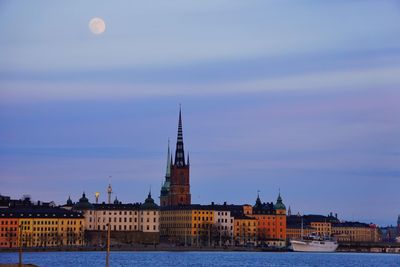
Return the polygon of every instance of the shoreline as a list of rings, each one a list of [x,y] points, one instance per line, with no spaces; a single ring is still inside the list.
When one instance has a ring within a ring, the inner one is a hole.
[[[287,248],[257,248],[235,247],[184,247],[162,246],[115,246],[109,250],[113,252],[263,252],[296,253],[300,253]],[[100,252],[106,252],[105,248],[97,247],[66,247],[62,248],[25,248],[22,253],[31,252]],[[385,254],[400,254],[400,248],[390,249],[357,249],[347,249],[338,247],[340,248],[333,253],[374,253]],[[17,253],[19,252],[18,248],[0,249],[0,253]]]

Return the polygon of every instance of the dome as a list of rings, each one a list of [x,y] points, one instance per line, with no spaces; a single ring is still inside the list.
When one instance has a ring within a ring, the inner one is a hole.
[[[89,201],[84,192],[83,191],[82,197],[78,200],[80,201],[76,203],[74,207],[74,209],[81,210],[88,209],[92,209],[93,207],[93,206]]]
[[[146,202],[141,205],[141,209],[153,210],[158,209],[159,209],[159,206],[158,205],[154,203],[154,201],[151,196],[151,192],[149,192],[148,196],[145,201]]]
[[[274,205],[274,209],[277,210],[286,210],[286,208],[284,204],[283,203],[282,199],[280,195],[280,193],[279,193],[276,204]]]

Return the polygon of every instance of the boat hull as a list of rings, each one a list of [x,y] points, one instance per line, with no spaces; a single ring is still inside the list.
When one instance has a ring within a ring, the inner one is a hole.
[[[333,252],[337,250],[338,245],[336,242],[332,241],[309,241],[291,240],[291,244],[293,249],[293,251],[302,252]]]

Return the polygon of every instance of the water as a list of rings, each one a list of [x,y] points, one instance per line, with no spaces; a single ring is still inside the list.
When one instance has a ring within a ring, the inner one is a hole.
[[[110,259],[110,267],[125,266],[139,266],[143,267],[170,266],[238,266],[242,267],[251,266],[269,266],[273,267],[278,266],[315,267],[319,266],[360,267],[400,267],[400,255],[392,254],[373,254],[351,253],[292,253],[250,252],[111,252]],[[91,266],[105,266],[105,252],[25,252],[23,258],[25,263],[32,263],[42,267],[64,266],[68,267]],[[18,261],[18,253],[0,253],[0,263],[9,263]]]

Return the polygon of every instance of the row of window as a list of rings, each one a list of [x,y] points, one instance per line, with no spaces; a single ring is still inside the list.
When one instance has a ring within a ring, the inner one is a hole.
[[[133,211],[135,212],[129,211],[118,211],[120,212],[114,211],[115,212],[108,211],[108,215],[130,215],[135,214],[133,215],[138,215],[138,211]],[[96,211],[89,211],[90,216],[91,215],[96,213]],[[157,215],[157,211],[152,211],[153,215]],[[103,215],[106,215],[107,211],[103,211]],[[149,214],[152,212],[148,211],[146,213],[147,215],[151,215]],[[140,213],[142,215],[144,214],[142,210]]]
[[[132,230],[132,226],[130,224],[128,228],[127,225],[113,225],[111,229],[112,230],[117,231],[125,231],[129,230],[130,231]],[[150,225],[146,225],[145,229],[148,230],[150,230],[152,227],[152,230],[156,231],[158,230],[158,226],[157,225],[153,225],[151,228]],[[103,225],[103,230],[105,231],[107,230],[107,226],[105,225]],[[136,231],[137,230],[137,226],[135,225],[133,229],[134,230]],[[101,227],[99,226],[98,225],[97,230],[101,230]],[[143,226],[142,227],[141,225],[140,230],[143,231]],[[90,229],[93,227],[89,226],[89,230]]]
[[[43,220],[33,220],[33,225],[58,225],[59,223],[60,222],[56,219],[54,220],[49,220],[51,221]],[[78,223],[77,220],[67,220],[66,223],[68,225],[78,225],[76,224],[82,225],[82,219],[79,219]],[[30,225],[30,222],[32,221],[21,221],[21,225]],[[61,225],[64,225],[64,220],[61,220]]]
[[[223,222],[228,223],[228,219],[218,219],[217,222],[220,223],[225,223]],[[234,224],[233,223],[233,219],[230,219],[230,223]]]
[[[10,245],[15,246],[18,244],[15,242],[0,242],[0,246],[4,246],[2,247],[6,246],[9,247]]]
[[[9,221],[10,223],[10,225],[15,225],[13,224],[17,225],[17,221],[15,220],[16,221],[1,220],[1,225],[8,225]]]
[[[201,221],[212,221],[213,220],[212,217],[194,217],[194,221],[198,220]]]
[[[4,231],[17,231],[17,227],[1,227],[1,229],[2,233]]]
[[[132,223],[132,218],[122,218],[120,217],[118,220],[121,224],[123,222],[127,223],[129,219],[129,223]],[[95,222],[95,218],[89,217],[89,222]],[[154,216],[152,221],[155,223],[157,222],[157,218],[155,217]],[[105,223],[107,218],[102,218],[102,222]],[[108,218],[108,222],[110,223],[112,222],[112,218]],[[146,222],[150,223],[150,218],[146,218]],[[117,222],[117,219],[115,216],[113,222]],[[99,218],[98,217],[97,222],[101,222],[101,218]],[[137,222],[137,218],[134,218],[134,222],[136,223]],[[143,218],[141,218],[141,222],[143,222]]]

